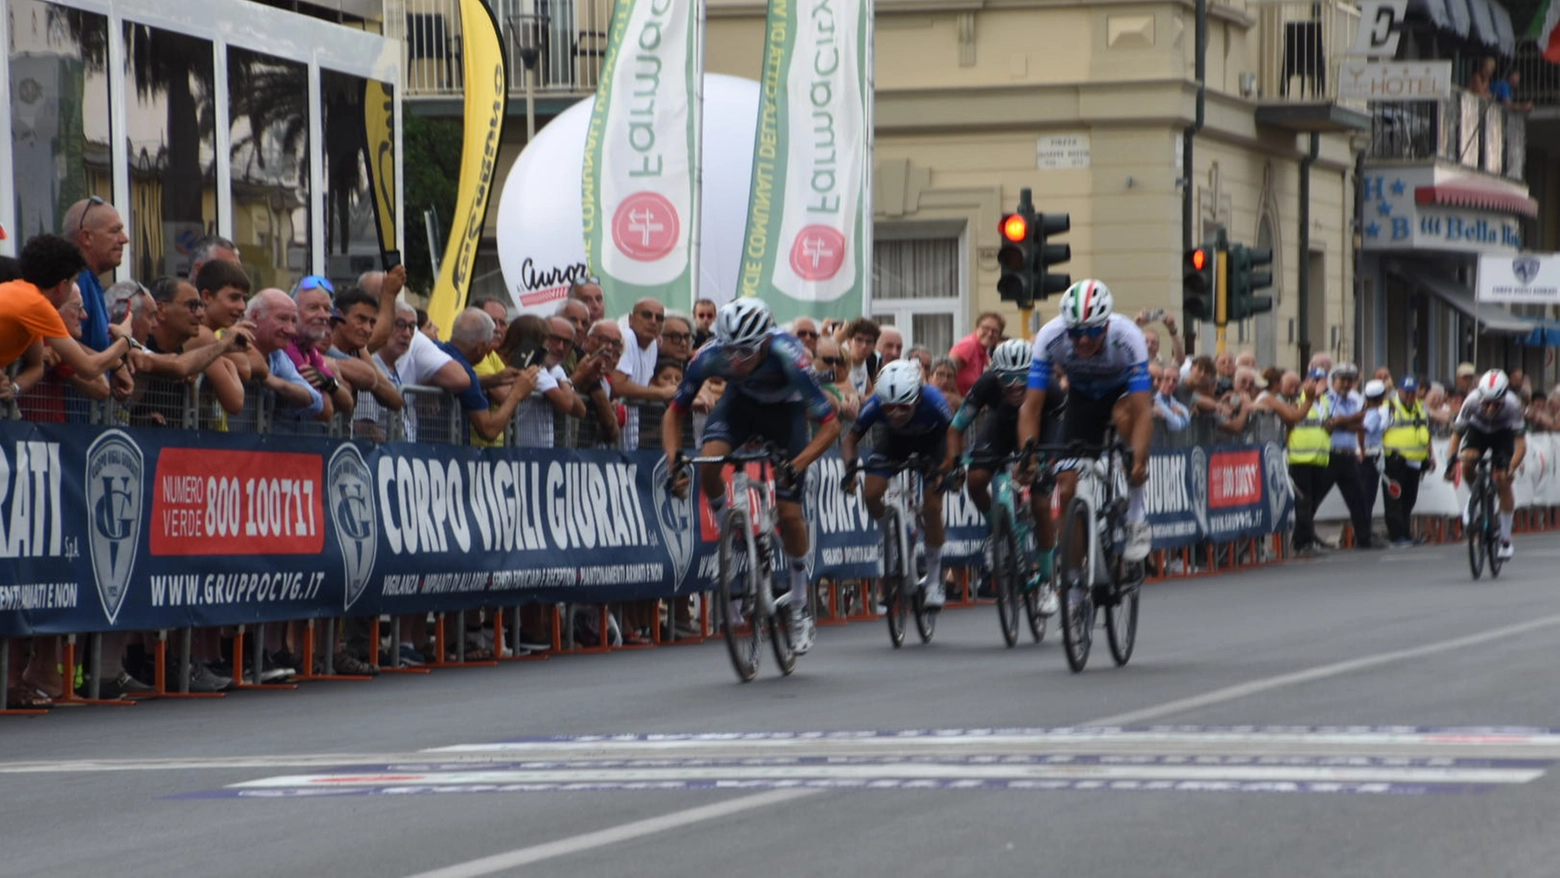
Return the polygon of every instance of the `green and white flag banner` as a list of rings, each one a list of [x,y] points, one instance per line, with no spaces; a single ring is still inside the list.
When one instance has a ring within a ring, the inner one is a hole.
[[[587,135],[582,179],[584,231],[588,266],[602,283],[608,315],[626,314],[637,300],[648,297],[674,303],[691,299],[693,241],[697,240],[695,201],[698,158],[698,68],[701,64],[697,33],[702,3],[685,0],[618,0]]]
[[[870,144],[870,0],[770,0],[749,210],[738,295],[763,297],[781,322],[800,316],[849,319],[864,313],[868,278],[866,258],[871,215],[869,180]]]

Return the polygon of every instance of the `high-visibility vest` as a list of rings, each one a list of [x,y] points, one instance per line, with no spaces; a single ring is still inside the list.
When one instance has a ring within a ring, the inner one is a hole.
[[[1410,461],[1423,461],[1427,459],[1430,443],[1428,420],[1422,401],[1417,401],[1412,408],[1404,406],[1399,399],[1393,398],[1390,402],[1392,409],[1392,424],[1385,432],[1383,438],[1383,448],[1386,453],[1399,455]]]
[[[1331,446],[1329,433],[1321,426],[1327,416],[1328,402],[1326,397],[1322,396],[1315,401],[1303,419],[1290,430],[1287,445],[1289,463],[1325,466],[1329,463]],[[1298,398],[1302,404],[1307,397],[1303,394]]]

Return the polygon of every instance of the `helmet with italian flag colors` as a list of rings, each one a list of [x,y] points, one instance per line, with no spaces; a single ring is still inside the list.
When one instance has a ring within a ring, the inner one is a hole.
[[[1491,369],[1478,379],[1477,388],[1484,402],[1497,402],[1503,399],[1509,387],[1509,380],[1506,374],[1500,369]]]
[[[1075,283],[1063,293],[1059,310],[1067,328],[1104,326],[1108,321],[1113,311],[1113,296],[1108,287],[1101,281],[1094,279],[1085,279]]]

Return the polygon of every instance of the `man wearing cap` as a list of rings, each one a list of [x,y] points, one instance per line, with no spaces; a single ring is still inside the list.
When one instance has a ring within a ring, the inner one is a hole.
[[[1354,388],[1359,373],[1355,364],[1344,362],[1332,369],[1333,390],[1328,393],[1328,418],[1323,424],[1331,436],[1329,466],[1331,482],[1337,486],[1349,511],[1354,530],[1356,548],[1374,548],[1371,533],[1371,507],[1367,504],[1361,483],[1361,466],[1364,456],[1364,399]]]
[[[1364,390],[1365,402],[1363,425],[1364,457],[1360,465],[1362,493],[1365,499],[1364,508],[1373,512],[1382,474],[1381,461],[1384,433],[1390,418],[1390,410],[1387,403],[1389,383],[1377,378],[1366,382]],[[1375,541],[1373,536],[1372,544],[1379,549],[1386,546]]]
[[[1475,366],[1470,362],[1462,362],[1456,368],[1453,388],[1449,394],[1452,398],[1452,406],[1454,410],[1460,409],[1462,403],[1473,390],[1478,373]]]
[[[1293,547],[1298,555],[1315,556],[1322,553],[1314,529],[1314,513],[1330,486],[1329,475],[1330,439],[1323,425],[1328,415],[1326,391],[1327,375],[1324,369],[1316,368],[1309,372],[1294,407],[1279,411],[1280,417],[1291,427],[1287,441],[1289,474],[1295,487]]]
[[[1423,474],[1433,470],[1435,464],[1430,441],[1429,422],[1423,401],[1419,397],[1419,385],[1415,376],[1407,375],[1402,380],[1396,396],[1389,403],[1389,422],[1382,439],[1384,472],[1385,476],[1384,515],[1390,542],[1394,546],[1414,545],[1411,520]]]

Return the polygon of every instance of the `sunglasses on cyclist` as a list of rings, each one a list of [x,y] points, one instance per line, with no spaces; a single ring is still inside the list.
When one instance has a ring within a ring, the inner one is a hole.
[[[1068,337],[1074,340],[1088,339],[1092,340],[1101,337],[1105,332],[1107,327],[1103,325],[1098,326],[1072,327],[1067,329]]]
[[[724,349],[731,359],[744,361],[755,357],[759,351],[759,345],[727,345]]]
[[[1027,372],[1014,372],[1012,373],[999,374],[998,379],[1003,386],[1008,387],[1014,387],[1023,385],[1027,379]]]

